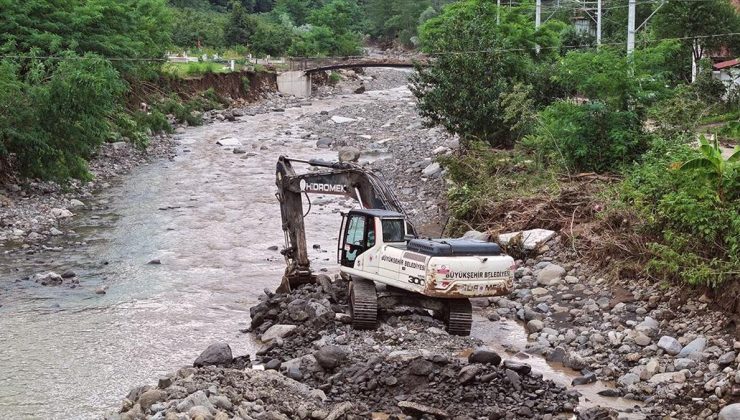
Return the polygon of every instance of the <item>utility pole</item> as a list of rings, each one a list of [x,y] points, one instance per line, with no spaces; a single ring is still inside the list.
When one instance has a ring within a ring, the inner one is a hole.
[[[627,54],[630,55],[633,53],[635,45],[635,31],[636,9],[636,0],[629,0],[628,18],[627,39]]]
[[[602,0],[597,0],[597,8],[596,31],[596,37],[597,49],[601,44],[601,40],[602,18]]]
[[[500,16],[501,0],[497,0],[497,9],[496,20],[496,24],[499,25],[500,23]]]
[[[536,9],[535,24],[535,28],[538,29],[541,25],[541,0],[536,0]],[[536,53],[539,54],[540,50],[540,46],[536,44]]]

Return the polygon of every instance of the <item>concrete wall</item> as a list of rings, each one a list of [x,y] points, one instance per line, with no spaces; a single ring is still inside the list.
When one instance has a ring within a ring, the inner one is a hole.
[[[311,94],[311,85],[310,76],[305,75],[303,71],[290,71],[278,74],[277,79],[278,91],[284,94],[299,97],[309,97]]]

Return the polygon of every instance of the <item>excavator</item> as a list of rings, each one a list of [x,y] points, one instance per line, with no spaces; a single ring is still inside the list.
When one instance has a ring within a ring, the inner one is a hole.
[[[352,198],[358,202],[358,207],[342,214],[337,250],[337,260],[342,278],[348,281],[351,322],[354,329],[375,329],[378,324],[378,307],[389,308],[401,305],[420,307],[431,311],[443,320],[450,334],[469,335],[472,323],[472,308],[469,298],[507,295],[513,287],[515,263],[512,257],[503,254],[499,244],[469,239],[432,239],[419,237],[396,196],[379,175],[355,163],[292,159],[281,155],[278,160],[276,170],[277,198],[280,204],[285,246],[281,252],[286,260],[286,268],[279,291],[288,291],[303,284],[316,282],[316,276],[311,270],[306,244],[304,219],[310,211],[310,195],[336,195]],[[294,164],[306,165],[313,169],[304,173],[295,173]],[[303,209],[304,195],[309,207],[305,214]]]

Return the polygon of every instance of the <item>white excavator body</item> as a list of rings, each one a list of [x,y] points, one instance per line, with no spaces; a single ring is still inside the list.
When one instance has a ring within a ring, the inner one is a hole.
[[[430,297],[455,299],[496,296],[508,294],[513,287],[515,263],[512,257],[502,254],[498,245],[481,241],[453,239],[411,239],[407,241],[398,232],[406,225],[403,215],[387,211],[369,210],[353,210],[346,217],[343,242],[338,255],[342,273],[363,278]]]

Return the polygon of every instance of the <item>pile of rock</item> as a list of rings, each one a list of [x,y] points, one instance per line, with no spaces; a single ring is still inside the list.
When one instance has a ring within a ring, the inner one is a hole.
[[[730,321],[721,313],[710,309],[706,301],[682,298],[675,289],[663,290],[656,284],[635,280],[608,282],[594,273],[589,267],[576,263],[561,263],[577,259],[556,238],[547,243],[548,253],[522,263],[516,272],[516,289],[507,297],[492,298],[485,312],[489,319],[510,318],[524,323],[529,334],[526,352],[545,355],[549,360],[581,372],[584,376],[617,382],[619,396],[646,402],[648,409],[658,414],[681,417],[704,418],[717,414],[720,408],[740,394],[740,374],[738,368],[740,344],[724,328]]]
[[[252,310],[254,331],[265,343],[251,369],[248,358],[233,359],[229,347],[222,343],[212,345],[195,362],[196,367],[183,369],[160,380],[157,387],[143,387],[133,390],[125,399],[120,413],[108,415],[108,419],[152,418],[157,419],[340,419],[369,418],[372,412],[384,418],[446,418],[469,419],[484,417],[489,419],[518,418],[569,418],[577,407],[579,395],[532,372],[530,366],[515,360],[505,360],[473,338],[446,335],[441,322],[410,308],[395,308],[376,331],[355,331],[348,325],[345,284],[324,280],[321,285],[304,285],[287,294],[266,293]]]

